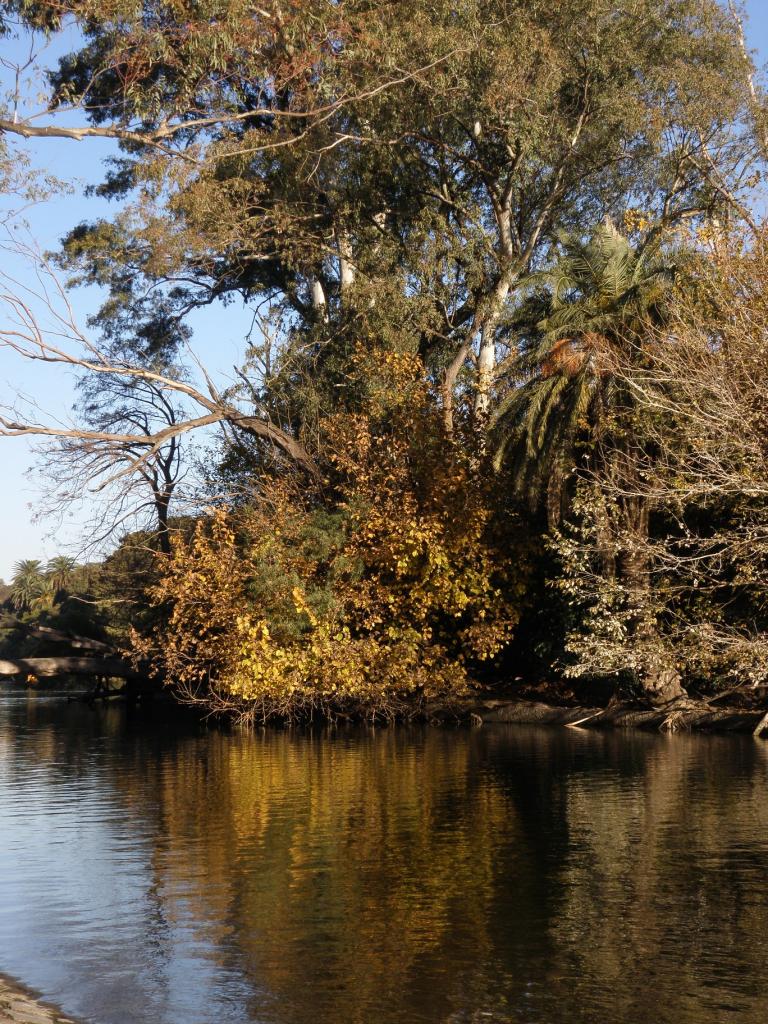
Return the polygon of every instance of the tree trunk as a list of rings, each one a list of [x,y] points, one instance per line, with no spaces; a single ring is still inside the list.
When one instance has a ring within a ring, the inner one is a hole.
[[[453,436],[454,426],[454,393],[457,379],[469,353],[469,343],[464,342],[445,371],[441,387],[443,424],[446,435],[450,440]]]
[[[343,228],[338,227],[336,233],[339,256],[339,278],[342,303],[346,302],[348,294],[354,284],[355,278],[355,269],[352,262],[352,249],[349,236]]]
[[[164,555],[171,555],[171,546],[168,517],[169,509],[170,495],[162,494],[155,497],[155,502],[158,524],[158,542],[160,550]]]
[[[311,301],[314,314],[317,320],[326,323],[328,318],[325,291],[321,282],[318,278],[314,278],[311,283],[310,289]]]
[[[36,624],[28,624],[16,621],[13,628],[21,629],[32,636],[48,641],[65,643],[71,648],[97,651],[109,655],[115,655],[117,650],[111,645],[94,639]]]
[[[474,407],[475,418],[480,431],[485,434],[490,407],[490,395],[493,384],[496,359],[493,323],[486,326],[482,333],[479,349],[477,367],[478,371]]]
[[[681,677],[676,668],[667,663],[661,657],[656,661],[650,661],[645,665],[639,680],[645,698],[654,706],[664,705],[688,697],[682,685]]]
[[[488,299],[488,304],[482,317],[477,366],[478,370],[474,403],[474,411],[478,428],[484,440],[490,408],[491,393],[494,383],[496,367],[496,349],[495,330],[511,288],[510,281],[503,275],[498,281]]]

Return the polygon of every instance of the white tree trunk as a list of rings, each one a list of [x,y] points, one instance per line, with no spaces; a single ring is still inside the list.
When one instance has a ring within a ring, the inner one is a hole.
[[[491,393],[495,379],[496,361],[495,331],[505,302],[510,292],[510,282],[503,278],[496,286],[490,300],[486,315],[483,317],[477,363],[477,377],[474,404],[474,412],[481,430],[484,430],[490,409]]]
[[[383,232],[386,226],[387,211],[378,211],[372,218],[374,223],[379,230]],[[374,256],[377,255],[381,248],[381,242],[376,242],[373,247],[373,252]],[[376,305],[376,299],[372,296],[369,301],[368,307],[373,309]]]
[[[496,359],[493,325],[488,325],[481,334],[477,366],[478,371],[474,407],[475,417],[481,422],[487,420],[490,406],[490,394],[493,384]]]
[[[353,285],[355,280],[355,270],[352,260],[352,249],[350,240],[348,235],[343,228],[336,228],[336,236],[339,255],[339,277],[342,302],[345,302],[349,292]]]
[[[743,20],[736,5],[733,0],[728,0],[728,7],[735,24],[739,40],[742,58],[745,66],[745,76],[751,99],[752,111],[758,138],[764,159],[768,159],[768,133],[765,128],[765,123],[761,108],[761,104],[754,78],[754,65],[749,53],[745,37]]]
[[[318,320],[325,322],[327,321],[327,305],[325,293],[321,282],[317,279],[313,279],[311,283],[311,301],[313,309]]]

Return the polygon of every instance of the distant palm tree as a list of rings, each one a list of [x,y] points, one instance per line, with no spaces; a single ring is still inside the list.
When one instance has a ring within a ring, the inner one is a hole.
[[[73,572],[76,567],[76,560],[68,556],[56,556],[47,562],[45,570],[45,574],[50,586],[55,593],[67,587]]]
[[[522,309],[523,341],[518,355],[509,365],[513,382],[509,395],[500,404],[491,421],[497,435],[497,463],[508,457],[513,462],[518,480],[534,504],[546,498],[550,521],[559,517],[564,480],[572,467],[578,440],[594,438],[611,413],[629,399],[615,371],[635,356],[651,325],[660,322],[674,271],[659,258],[658,245],[636,250],[609,221],[604,222],[587,242],[571,238],[563,239],[563,254],[552,271],[532,276],[531,281],[537,288]]]
[[[34,559],[19,560],[14,566],[11,581],[11,604],[18,610],[29,609],[44,596],[47,585],[47,581],[42,569],[42,561]]]

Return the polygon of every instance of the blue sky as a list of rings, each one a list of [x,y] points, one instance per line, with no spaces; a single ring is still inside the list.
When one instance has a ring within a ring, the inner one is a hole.
[[[73,510],[71,517],[62,524],[53,521],[38,523],[32,522],[32,511],[38,491],[34,482],[25,474],[33,460],[30,441],[22,438],[0,438],[0,465],[4,492],[0,506],[0,579],[8,579],[14,562],[22,558],[48,558],[75,544],[84,510]],[[95,140],[81,143],[58,140],[36,140],[23,145],[37,166],[51,169],[61,179],[74,182],[75,192],[70,195],[60,196],[28,211],[26,215],[31,234],[43,249],[54,249],[66,230],[81,220],[96,216],[108,206],[102,200],[82,198],[82,185],[102,179],[102,162],[113,150],[111,144]],[[228,310],[226,314],[212,307],[197,319],[195,347],[203,361],[214,370],[228,375],[241,352],[245,321]],[[33,373],[4,351],[0,351],[0,401],[7,401],[12,389],[40,395],[41,406],[65,418],[73,400],[72,377],[63,380],[60,372],[44,375],[42,394],[39,366]],[[756,51],[758,63],[768,62],[768,0],[747,0],[748,22],[746,27],[749,45]],[[96,306],[98,296],[79,290],[71,298],[80,323]],[[3,269],[23,278],[26,269],[19,263],[14,266],[4,262]]]
[[[748,0],[746,5],[749,19],[747,28],[750,45],[756,50],[763,60],[768,60],[768,2],[764,0]]]
[[[47,559],[61,552],[76,554],[83,521],[90,516],[93,507],[86,501],[81,508],[72,508],[64,520],[54,519],[33,522],[33,510],[40,493],[35,475],[27,472],[35,462],[32,439],[0,437],[0,461],[4,493],[0,510],[0,579],[8,580],[14,563],[22,558]],[[113,205],[97,197],[83,198],[84,186],[103,180],[104,161],[117,151],[112,141],[93,139],[84,142],[56,139],[23,141],[15,147],[29,155],[35,167],[51,171],[59,180],[72,183],[72,191],[27,209],[24,213],[25,226],[18,234],[33,239],[40,250],[55,250],[61,237],[78,222],[115,212]],[[41,409],[63,421],[67,419],[74,400],[74,373],[62,373],[62,368],[26,364],[6,351],[0,350],[0,402],[11,402],[15,394],[34,395]],[[210,307],[195,315],[194,351],[219,383],[224,379],[232,380],[232,367],[240,362],[244,337],[251,319],[237,314],[234,305],[224,313],[217,307]],[[100,296],[96,289],[75,289],[69,296],[78,324],[85,329],[87,316],[98,308]],[[4,251],[1,270],[22,282],[30,279],[29,267]],[[72,48],[64,41],[46,53],[47,62]],[[0,93],[8,85],[0,67]],[[0,196],[0,217],[5,208]]]

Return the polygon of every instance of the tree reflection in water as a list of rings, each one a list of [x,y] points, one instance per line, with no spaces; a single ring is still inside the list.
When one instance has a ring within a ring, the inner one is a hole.
[[[705,1024],[731,1018],[749,1024],[763,1021],[768,946],[766,745],[745,740],[496,728],[471,731],[410,728],[235,734],[133,722],[115,707],[92,714],[81,708],[17,702],[0,709],[0,823],[4,836],[0,964],[73,1011],[107,1024],[123,1022],[129,998],[132,1022],[274,1022],[278,1024],[381,1022],[671,1022]],[[61,842],[76,828],[80,843]]]

